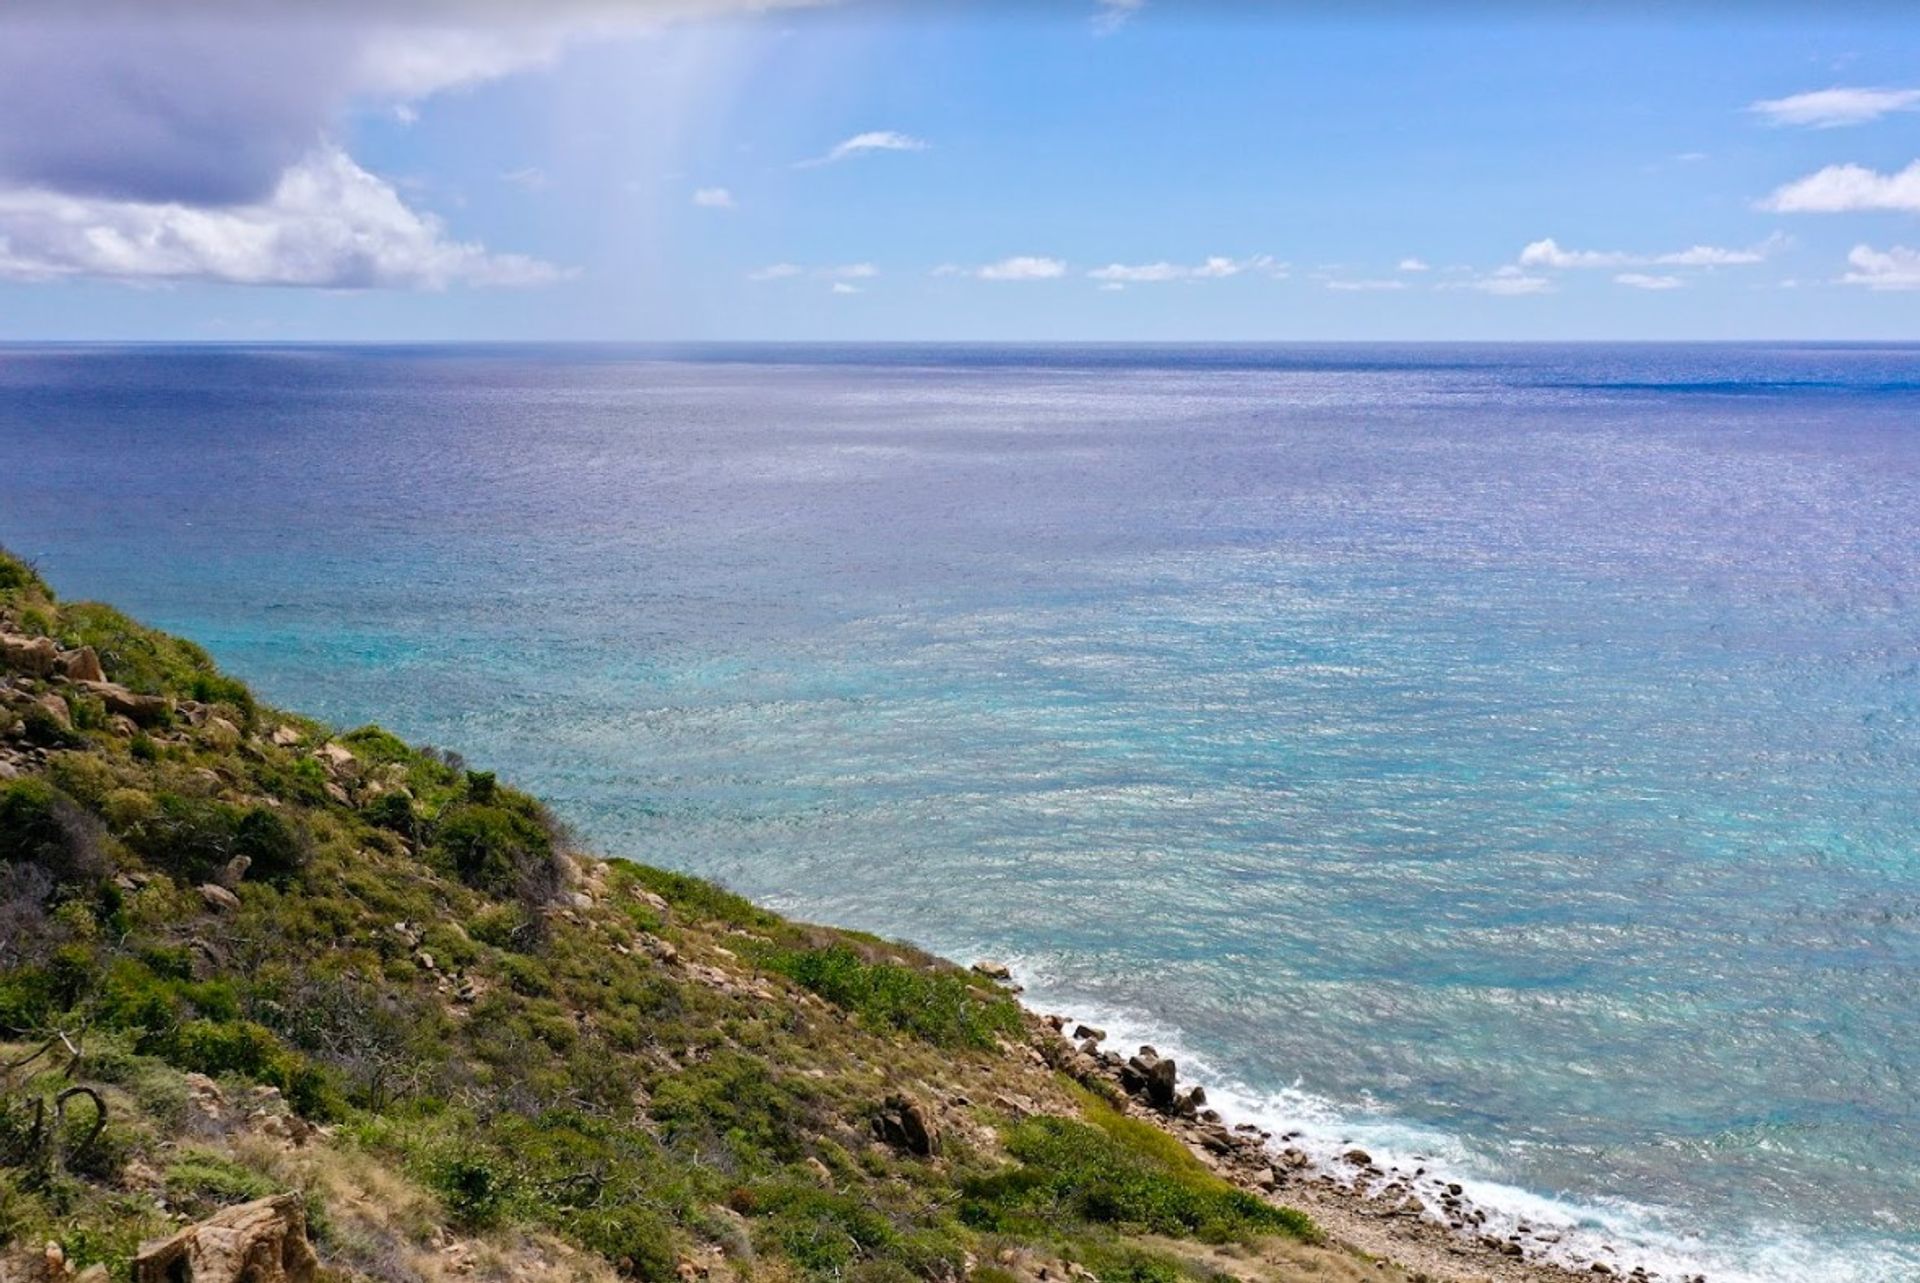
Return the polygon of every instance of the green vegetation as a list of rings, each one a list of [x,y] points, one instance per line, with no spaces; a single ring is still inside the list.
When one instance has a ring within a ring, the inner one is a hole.
[[[57,1241],[77,1268],[100,1262],[120,1278],[139,1243],[226,1205],[293,1188],[306,1194],[315,1245],[335,1278],[440,1278],[451,1239],[475,1278],[530,1277],[557,1260],[570,1278],[676,1280],[690,1268],[784,1283],[957,1283],[1007,1283],[992,1254],[1012,1249],[1079,1264],[1108,1283],[1166,1283],[1194,1271],[1139,1236],[1221,1241],[1310,1234],[1304,1220],[1223,1185],[1163,1132],[1120,1114],[1035,1063],[1023,1013],[994,985],[900,944],[788,922],[711,883],[662,869],[581,858],[541,803],[449,753],[412,747],[376,725],[342,733],[260,705],[200,650],[97,605],[60,603],[25,565],[0,553],[0,631],[93,648],[114,691],[0,661],[0,1256]],[[920,1101],[943,1134],[935,1154],[893,1148],[875,1124],[901,1093]],[[1006,1091],[1043,1107],[1037,1118],[994,1104]]]
[[[763,964],[856,1015],[874,1029],[903,1031],[942,1046],[992,1047],[997,1038],[1016,1035],[1021,1027],[1018,1008],[1004,995],[975,984],[964,974],[949,971],[933,972],[887,960],[870,961],[846,944],[822,948],[769,952]]]

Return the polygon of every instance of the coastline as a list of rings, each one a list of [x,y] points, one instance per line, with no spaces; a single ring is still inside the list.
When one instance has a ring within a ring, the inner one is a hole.
[[[1096,1090],[1106,1089],[1127,1114],[1171,1134],[1214,1173],[1256,1197],[1305,1212],[1324,1230],[1332,1244],[1432,1283],[1564,1283],[1571,1279],[1676,1280],[1680,1283],[1710,1283],[1720,1277],[1690,1269],[1657,1269],[1600,1237],[1475,1201],[1462,1182],[1443,1169],[1416,1162],[1412,1169],[1349,1144],[1311,1143],[1302,1132],[1271,1133],[1242,1101],[1181,1078],[1173,1108],[1158,1107],[1139,1086],[1141,1059],[1178,1066],[1179,1056],[1161,1056],[1153,1045],[1123,1046],[1120,1037],[1075,1038],[1090,1026],[1048,1004],[1031,1002],[1009,968],[980,961],[973,968],[1001,980],[1023,1005],[1031,1043],[1051,1067]],[[1190,1110],[1177,1098],[1197,1087],[1202,1099]]]

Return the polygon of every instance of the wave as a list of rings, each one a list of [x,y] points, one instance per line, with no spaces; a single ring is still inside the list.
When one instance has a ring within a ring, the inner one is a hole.
[[[1514,1184],[1458,1136],[1426,1127],[1371,1101],[1343,1103],[1294,1083],[1278,1087],[1252,1084],[1224,1070],[1176,1027],[1136,1011],[1113,1008],[1061,984],[1044,955],[1001,954],[1023,987],[1022,1001],[1035,1012],[1060,1014],[1106,1031],[1108,1047],[1124,1051],[1148,1044],[1179,1062],[1182,1081],[1200,1085],[1227,1124],[1250,1123],[1309,1156],[1309,1173],[1353,1190],[1362,1179],[1342,1155],[1363,1148],[1388,1176],[1374,1179],[1371,1191],[1423,1169],[1421,1193],[1431,1221],[1447,1223],[1428,1191],[1459,1184],[1467,1205],[1486,1215],[1470,1234],[1504,1238],[1525,1229],[1531,1255],[1580,1272],[1605,1261],[1622,1277],[1638,1266],[1660,1279],[1704,1277],[1714,1283],[1911,1283],[1920,1278],[1920,1256],[1896,1243],[1880,1241],[1828,1242],[1789,1225],[1751,1225],[1720,1233],[1694,1224],[1684,1209],[1617,1196],[1589,1197],[1543,1193]]]

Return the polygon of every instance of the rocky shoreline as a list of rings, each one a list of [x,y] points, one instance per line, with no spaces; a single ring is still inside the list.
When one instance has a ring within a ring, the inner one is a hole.
[[[1417,1283],[1565,1283],[1570,1279],[1616,1278],[1629,1283],[1709,1283],[1705,1274],[1660,1273],[1617,1255],[1570,1255],[1561,1250],[1561,1231],[1520,1220],[1505,1236],[1488,1231],[1489,1213],[1475,1204],[1462,1185],[1426,1168],[1382,1165],[1361,1148],[1346,1149],[1333,1163],[1317,1160],[1295,1144],[1301,1133],[1276,1136],[1250,1122],[1231,1120],[1209,1103],[1203,1086],[1181,1087],[1177,1060],[1144,1045],[1129,1054],[1110,1046],[1107,1031],[1061,1014],[1044,1014],[1028,1009],[1035,1048],[1049,1066],[1111,1099],[1128,1113],[1169,1131],[1219,1176],[1248,1191],[1307,1213],[1338,1242],[1370,1258],[1396,1265]],[[974,968],[1018,992],[1009,968],[989,961]]]

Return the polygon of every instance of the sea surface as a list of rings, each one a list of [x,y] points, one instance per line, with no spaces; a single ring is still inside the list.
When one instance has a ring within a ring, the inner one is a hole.
[[[1010,960],[1036,1002],[1172,1050],[1241,1115],[1463,1176],[1474,1195],[1629,1261],[1768,1283],[1920,1280],[1920,347],[1656,346],[1176,347],[0,347],[0,541],[35,560],[67,597],[99,597],[199,641],[279,704],[452,747],[547,796],[596,848],[710,875],[794,914],[908,938],[954,957]]]

